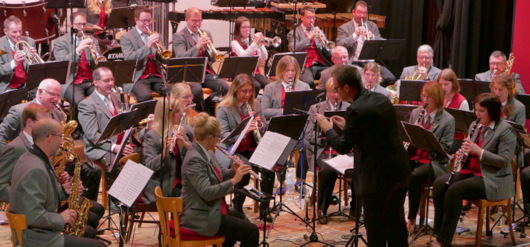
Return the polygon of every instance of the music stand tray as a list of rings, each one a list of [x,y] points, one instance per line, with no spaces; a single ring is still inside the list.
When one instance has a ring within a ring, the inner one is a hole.
[[[134,19],[134,13],[136,8],[143,7],[147,7],[142,5],[136,5],[138,6],[133,6],[121,7],[113,8],[108,18],[109,18],[107,22],[107,27],[108,29],[113,28],[124,28],[133,27],[136,25]]]
[[[41,64],[35,64],[29,65],[27,76],[27,82],[25,87],[29,90],[37,88],[41,81],[47,78],[51,78],[56,80],[62,84],[65,84],[67,80],[67,76],[70,72],[70,61],[62,61],[58,62],[48,62]]]
[[[317,96],[324,91],[320,90],[304,90],[302,91],[286,92],[285,95],[284,109],[283,113],[284,115],[293,114],[300,114],[300,110],[307,112],[311,106],[317,103]]]
[[[401,80],[399,84],[398,91],[398,96],[400,100],[409,101],[421,101],[421,100],[420,96],[423,85],[427,82],[426,81],[420,80]]]
[[[133,120],[132,119],[133,123],[139,123],[141,120],[146,118],[150,114],[154,113],[155,108],[157,101],[155,100],[147,100],[149,101],[145,101],[132,105],[130,110],[131,112],[135,112]]]
[[[275,68],[276,68],[278,63],[281,58],[288,55],[293,56],[295,57],[301,68],[302,68],[305,63],[305,61],[307,57],[307,52],[300,52],[294,53],[290,52],[286,52],[284,53],[278,53],[274,54],[272,62],[272,64],[269,68],[269,70],[267,74],[267,77],[275,76],[276,74]]]
[[[259,57],[257,56],[249,56],[245,57],[229,57],[224,59],[221,69],[218,76],[220,78],[227,78],[232,79],[239,74],[244,73],[252,76],[254,75],[258,65],[258,61]]]
[[[385,60],[383,59],[393,60],[399,58],[405,45],[405,39],[390,39],[386,40],[385,39],[381,40],[366,40],[363,45],[361,52],[358,59],[361,60],[373,59],[376,60]]]
[[[25,97],[27,93],[29,90],[26,88],[22,88],[18,89],[10,90],[0,94],[0,102],[1,108],[0,117],[4,118],[8,113],[10,108],[15,105],[20,103]]]
[[[167,81],[168,83],[175,82],[204,82],[205,75],[207,66],[207,57],[198,57],[196,58],[173,58],[168,60],[168,70]]]
[[[130,83],[133,80],[136,66],[137,60],[130,60],[126,61],[106,61],[98,62],[97,68],[101,67],[105,67],[109,68],[112,72],[114,76],[115,80],[115,85],[117,86],[121,86],[124,84]]]

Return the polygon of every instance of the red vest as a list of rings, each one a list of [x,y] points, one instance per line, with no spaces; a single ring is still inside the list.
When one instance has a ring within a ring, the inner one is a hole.
[[[242,43],[238,40],[236,38],[236,40],[243,49],[246,50],[248,49],[248,45],[247,47],[244,43]],[[257,50],[253,52],[250,56],[257,56],[258,54]],[[257,66],[255,73],[256,74],[260,74],[260,71],[258,67]],[[236,56],[236,57],[238,56],[233,50],[231,53],[232,56]]]
[[[74,84],[79,84],[85,79],[90,80],[94,79],[92,77],[92,71],[89,64],[88,60],[86,58],[86,54],[84,49],[81,54],[81,58],[79,62],[77,71],[76,75],[74,79]]]
[[[154,60],[154,55],[152,54],[147,57],[147,61],[145,65],[145,68],[143,73],[140,77],[139,79],[141,80],[146,78],[150,75],[154,75],[158,77],[162,78],[162,76],[159,71],[155,61]]]
[[[307,57],[304,66],[305,67],[311,67],[314,63],[314,61],[316,61],[322,64],[324,64],[324,63],[321,58],[316,46],[315,39],[311,40],[311,47],[310,45],[307,49],[306,47]],[[305,33],[306,37],[308,37],[307,33]]]
[[[27,78],[26,72],[23,63],[23,61],[16,63],[17,64],[14,70],[14,75],[13,75],[9,85],[8,87],[10,88],[14,88],[14,89],[22,87],[26,82]],[[12,54],[13,58],[15,57],[15,53],[12,49]]]
[[[458,109],[464,100],[466,100],[466,98],[459,93],[456,93],[453,97],[453,98],[450,103],[447,107],[447,108]]]

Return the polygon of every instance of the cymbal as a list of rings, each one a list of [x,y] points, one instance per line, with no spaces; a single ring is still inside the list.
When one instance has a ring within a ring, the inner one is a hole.
[[[87,22],[87,26],[85,30],[86,31],[90,32],[91,31],[103,31],[105,30],[97,25],[88,23]]]

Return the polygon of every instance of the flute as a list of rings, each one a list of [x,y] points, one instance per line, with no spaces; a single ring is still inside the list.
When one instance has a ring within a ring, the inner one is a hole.
[[[219,145],[215,145],[217,146],[215,147],[227,156],[234,162],[239,163],[241,165],[247,165],[242,162],[242,161],[237,159],[233,156],[229,154],[226,150],[222,149]],[[251,176],[260,181],[262,180],[260,176],[252,170],[250,170],[250,172]]]

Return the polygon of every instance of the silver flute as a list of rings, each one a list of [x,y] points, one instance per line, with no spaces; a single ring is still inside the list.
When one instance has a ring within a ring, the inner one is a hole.
[[[233,156],[231,155],[225,150],[218,145],[216,145],[216,148],[219,150],[232,160],[232,161],[237,163],[241,165],[246,165],[248,164],[244,164],[241,160],[237,159]],[[250,173],[252,177],[260,181],[262,180],[260,176],[252,170],[250,170]]]

